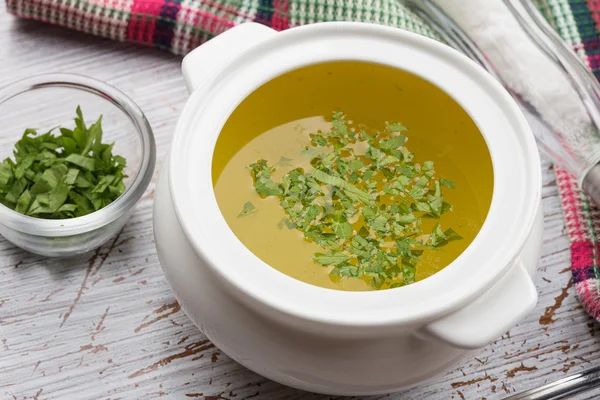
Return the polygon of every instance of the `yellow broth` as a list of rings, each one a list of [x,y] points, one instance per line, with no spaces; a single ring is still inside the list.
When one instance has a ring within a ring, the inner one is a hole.
[[[306,241],[299,230],[291,230],[279,223],[286,214],[275,197],[263,199],[256,193],[248,166],[261,158],[273,165],[283,157],[291,159],[291,165],[278,168],[272,179],[277,182],[290,168],[299,167],[310,170],[309,159],[298,155],[310,142],[309,133],[330,130],[332,111],[342,110],[350,121],[383,131],[386,121],[400,122],[408,128],[406,147],[414,154],[417,162],[434,161],[437,176],[455,181],[456,189],[443,188],[444,200],[453,205],[453,210],[441,216],[439,221],[423,219],[423,227],[427,233],[437,221],[445,229],[451,227],[464,238],[437,250],[426,250],[416,267],[416,280],[422,280],[443,269],[461,254],[476,236],[486,217],[492,197],[493,177],[492,164],[486,144],[477,127],[464,110],[448,95],[430,83],[409,73],[386,66],[357,62],[337,62],[310,66],[289,72],[263,85],[251,94],[237,107],[223,127],[214,152],[212,167],[213,186],[220,209],[231,230],[245,246],[268,265],[296,279],[325,288],[356,291],[372,290],[371,286],[362,279],[329,276],[330,268],[316,264],[311,258],[314,253],[325,251],[319,245]],[[237,217],[248,200],[259,210],[243,218]]]

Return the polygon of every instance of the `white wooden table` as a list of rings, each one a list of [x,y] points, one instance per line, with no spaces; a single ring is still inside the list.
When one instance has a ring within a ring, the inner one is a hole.
[[[172,295],[159,265],[153,241],[151,217],[154,180],[123,232],[95,253],[68,260],[52,260],[25,253],[0,237],[0,399],[196,399],[215,400],[266,399],[327,399],[331,398],[287,388],[258,376],[235,363],[213,346],[186,317]],[[407,392],[372,398],[401,399],[495,399],[551,381],[600,363],[600,326],[583,311],[576,298],[569,268],[569,251],[557,189],[549,164],[545,163],[543,199],[546,226],[542,261],[536,281],[539,292],[539,305],[525,320],[460,368],[433,382]],[[82,73],[111,83],[130,95],[145,112],[153,127],[157,142],[159,166],[168,148],[175,124],[187,96],[180,72],[180,59],[159,51],[116,43],[33,22],[18,21],[5,13],[3,4],[0,8],[0,86],[32,74],[53,71]],[[589,399],[600,397],[600,392],[591,392],[576,398]]]

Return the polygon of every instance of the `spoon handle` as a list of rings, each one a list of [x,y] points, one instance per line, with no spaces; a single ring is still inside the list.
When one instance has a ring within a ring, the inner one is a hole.
[[[564,378],[524,392],[506,398],[503,400],[551,400],[562,399],[600,386],[600,366],[588,369],[582,372],[570,375]]]

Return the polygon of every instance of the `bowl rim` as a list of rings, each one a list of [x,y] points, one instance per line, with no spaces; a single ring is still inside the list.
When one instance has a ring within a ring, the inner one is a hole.
[[[203,265],[212,270],[239,300],[252,307],[286,319],[310,321],[330,325],[365,328],[418,323],[444,315],[475,300],[492,287],[514,264],[532,231],[541,203],[541,172],[538,150],[531,130],[518,106],[505,89],[479,66],[462,54],[434,40],[406,31],[374,24],[349,22],[325,22],[289,29],[236,55],[229,62],[225,62],[192,93],[178,122],[170,153],[168,175],[171,199],[179,223]],[[247,249],[231,231],[219,210],[212,185],[212,154],[221,129],[229,116],[246,96],[268,81],[286,72],[306,66],[331,61],[362,61],[392,66],[414,74],[432,83],[452,97],[467,113],[478,127],[487,144],[493,164],[494,186],[490,208],[484,224],[470,246],[446,268],[426,279],[401,288],[367,292],[347,292],[321,288],[294,279],[269,266]]]
[[[66,219],[46,219],[33,217],[21,214],[0,203],[0,218],[1,224],[16,231],[38,236],[56,237],[69,236],[85,233],[102,227],[112,222],[133,208],[144,193],[152,178],[156,161],[156,150],[155,141],[152,129],[147,119],[142,111],[133,100],[121,91],[105,82],[84,75],[69,73],[45,73],[18,80],[0,89],[0,107],[9,100],[27,92],[40,89],[55,87],[63,87],[87,92],[100,97],[110,102],[127,115],[139,135],[142,149],[140,166],[133,180],[122,195],[105,207],[84,216]]]

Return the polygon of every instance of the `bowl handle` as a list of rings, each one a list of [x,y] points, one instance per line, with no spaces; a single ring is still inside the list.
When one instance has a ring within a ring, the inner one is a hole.
[[[537,302],[537,293],[536,288],[522,261],[518,259],[514,266],[508,271],[504,277],[482,296],[467,306],[451,314],[426,325],[418,332],[423,336],[439,340],[452,346],[463,349],[477,349],[485,346],[502,335],[517,323],[534,308]]]
[[[490,289],[470,304],[463,308],[426,325],[418,331],[419,336],[441,341],[453,347],[470,350],[481,348],[498,338],[515,325],[535,307],[538,298],[536,289],[532,277],[535,273],[538,262],[540,258],[543,232],[543,216],[540,209],[537,213],[533,230],[522,251],[509,271]]]
[[[182,65],[182,70],[187,89],[191,93],[208,77],[226,62],[243,51],[275,35],[277,31],[257,23],[244,23],[226,31],[198,47],[187,55],[183,60]]]

